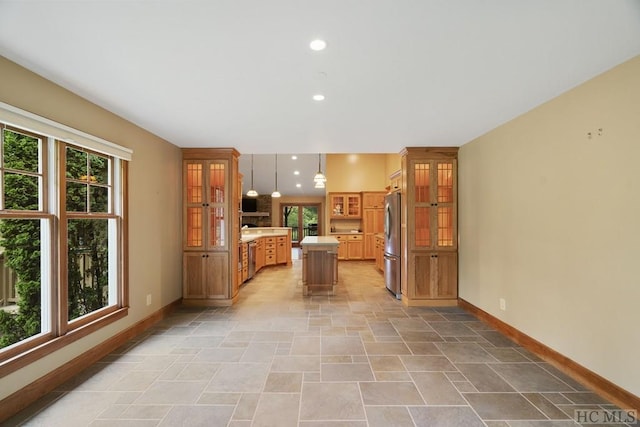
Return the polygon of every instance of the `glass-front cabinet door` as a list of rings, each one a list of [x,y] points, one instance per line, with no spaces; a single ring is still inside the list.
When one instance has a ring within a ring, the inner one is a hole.
[[[455,193],[456,193],[455,182],[456,167],[455,160],[417,160],[412,163],[412,170],[414,186],[414,201],[415,237],[414,244],[416,248],[447,249],[455,249],[457,245],[456,228]]]
[[[360,193],[329,193],[330,207],[330,216],[335,219],[348,218],[361,218],[361,197]]]
[[[225,225],[227,205],[226,176],[226,162],[222,161],[212,162],[208,164],[209,176],[208,182],[209,196],[209,220],[208,249],[212,250],[215,249],[226,248],[226,230]]]
[[[212,161],[186,160],[184,165],[185,193],[185,240],[184,245],[186,250],[211,250],[227,248],[227,240],[225,222],[227,218],[227,192],[228,185],[226,177],[226,161]]]

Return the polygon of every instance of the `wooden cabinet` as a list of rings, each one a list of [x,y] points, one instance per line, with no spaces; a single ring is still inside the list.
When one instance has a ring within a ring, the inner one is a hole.
[[[276,239],[276,264],[287,264],[287,253],[291,251],[291,244],[287,245],[287,236],[277,236]]]
[[[375,239],[375,262],[376,268],[382,272],[384,272],[384,237],[376,234]]]
[[[359,234],[355,234],[353,235],[348,235],[347,259],[354,260],[359,260],[363,259],[364,249],[363,235]]]
[[[190,299],[207,300],[214,299],[212,300],[226,299],[229,292],[229,281],[228,254],[219,252],[185,252],[183,256],[183,268],[184,272],[183,283],[183,292],[184,298]]]
[[[338,247],[338,259],[343,260],[359,260],[363,259],[363,234],[337,234],[331,236],[336,238],[340,243]]]
[[[245,282],[248,278],[248,243],[242,243],[241,248],[241,264],[240,262],[241,268],[241,283]]]
[[[384,209],[384,205],[385,197],[387,193],[383,191],[378,192],[362,192],[362,201],[363,209],[376,208]]]
[[[440,300],[453,299],[457,299],[457,254],[453,252],[436,252],[434,253],[427,253],[413,254],[411,261],[415,266],[416,272],[416,276],[425,280],[416,281],[414,298],[419,298]]]
[[[276,252],[277,244],[276,246],[277,241],[277,237],[268,237],[264,238],[265,243],[265,266],[274,265],[277,263],[277,250]]]
[[[330,218],[335,219],[357,219],[361,218],[361,193],[328,193],[329,206],[330,212]]]
[[[259,238],[261,239],[257,239],[256,246],[256,261],[255,259],[256,265],[256,273],[262,268],[264,267],[265,263],[265,243],[263,238]]]
[[[237,293],[238,283],[242,277],[238,275],[238,267],[242,264],[239,246],[239,217],[237,209],[239,203],[238,158],[239,153],[233,149],[183,149],[183,300],[184,304],[211,305],[230,305]]]
[[[362,226],[364,237],[364,250],[363,259],[375,259],[375,235],[384,232],[384,203],[386,192],[362,192],[363,208],[363,217]]]
[[[403,301],[410,305],[457,305],[457,147],[419,148],[406,148],[402,153],[402,162],[403,172],[406,179],[403,183],[403,218],[402,237],[407,246],[407,254],[402,265],[402,278]]]
[[[338,250],[338,254],[337,255],[339,260],[346,260],[348,256],[348,240],[346,239],[346,235],[333,235],[339,242]]]

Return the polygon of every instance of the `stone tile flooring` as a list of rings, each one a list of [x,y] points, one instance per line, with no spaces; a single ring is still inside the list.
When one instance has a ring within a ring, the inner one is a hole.
[[[130,342],[8,421],[6,425],[77,426],[307,426],[312,427],[367,426],[423,426],[554,427],[575,426],[574,409],[604,410],[616,408],[459,308],[406,308],[385,289],[382,277],[370,262],[341,262],[339,273],[341,283],[337,296],[303,297],[300,282],[301,264],[295,259],[293,267],[279,266],[265,269],[241,288],[239,304],[225,308],[180,308],[167,319]]]

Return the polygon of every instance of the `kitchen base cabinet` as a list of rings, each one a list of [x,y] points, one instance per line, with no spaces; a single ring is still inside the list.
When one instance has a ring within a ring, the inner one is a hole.
[[[362,234],[334,234],[329,237],[333,237],[339,241],[338,252],[338,260],[362,260],[363,258],[364,247],[363,236]]]
[[[183,259],[183,298],[187,299],[191,305],[209,305],[210,300],[220,300],[221,305],[231,305],[232,301],[227,298],[229,277],[228,276],[228,257],[228,253],[202,252],[185,252]]]
[[[266,237],[265,240],[265,266],[274,265],[277,263],[277,252],[276,243],[277,237]]]
[[[377,235],[375,237],[375,264],[377,269],[384,273],[384,237]]]
[[[440,252],[438,253],[431,253],[413,254],[409,262],[415,266],[415,276],[414,281],[417,285],[409,290],[409,296],[413,301],[421,300],[419,304],[413,305],[429,305],[429,301],[433,302],[433,305],[457,305],[457,254],[452,252]]]
[[[260,238],[261,239],[257,239],[256,250],[256,257],[255,261],[256,265],[256,273],[265,266],[265,244],[264,239]]]
[[[287,244],[287,236],[277,236],[276,239],[276,264],[287,264],[288,259],[287,257],[291,252],[291,244]]]

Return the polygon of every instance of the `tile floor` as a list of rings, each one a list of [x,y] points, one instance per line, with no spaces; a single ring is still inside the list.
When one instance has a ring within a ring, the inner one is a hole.
[[[334,297],[302,297],[300,281],[301,265],[296,259],[293,267],[275,267],[264,269],[241,289],[239,304],[226,308],[180,308],[167,319],[130,342],[8,421],[5,425],[74,426],[307,426],[311,427],[368,426],[562,427],[579,425],[574,421],[574,409],[600,410],[616,408],[459,308],[406,308],[386,291],[381,274],[368,262],[344,262],[340,264],[340,292]]]

